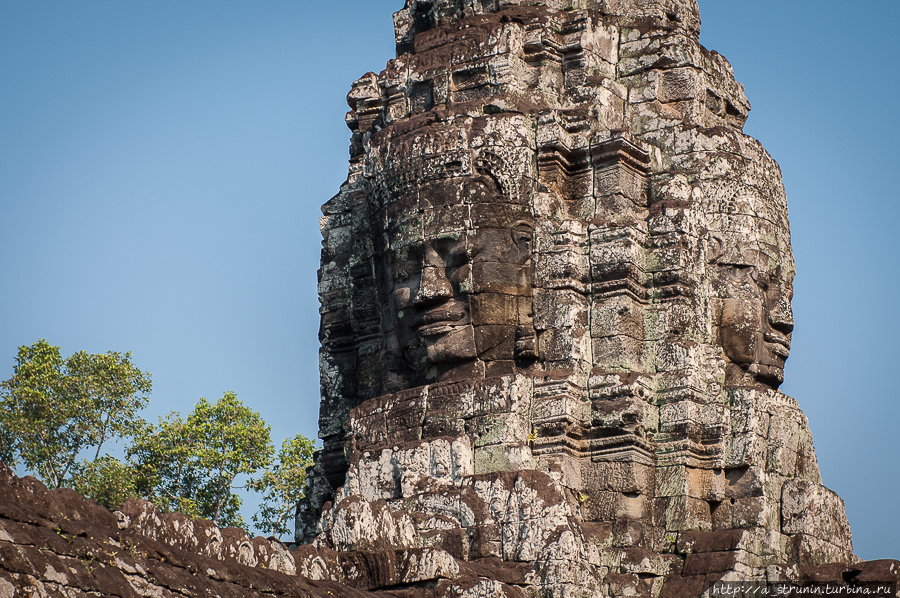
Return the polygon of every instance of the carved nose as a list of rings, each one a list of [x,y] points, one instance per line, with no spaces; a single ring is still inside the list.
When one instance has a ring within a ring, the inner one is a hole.
[[[768,316],[770,325],[776,330],[784,334],[790,334],[794,327],[794,323],[790,299],[783,289],[780,289],[775,302],[770,308]]]
[[[446,276],[443,268],[427,266],[423,268],[420,280],[419,287],[415,296],[415,302],[419,304],[448,299],[452,296],[452,287]]]

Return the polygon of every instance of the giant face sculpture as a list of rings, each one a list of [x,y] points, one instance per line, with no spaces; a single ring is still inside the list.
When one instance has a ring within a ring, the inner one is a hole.
[[[389,268],[391,276],[389,286],[397,348],[413,382],[421,383],[507,374],[534,356],[534,334],[531,322],[531,243],[533,224],[530,207],[511,203],[494,180],[487,176],[476,175],[446,178],[419,187],[417,200],[406,197],[387,206]]]
[[[784,381],[784,365],[789,353],[793,326],[791,303],[793,292],[794,265],[789,240],[782,238],[781,229],[773,224],[773,219],[753,213],[749,208],[765,205],[762,199],[737,203],[737,208],[723,221],[729,223],[713,241],[713,288],[717,298],[714,302],[719,340],[726,357],[726,383],[730,386],[751,386],[760,385],[776,388]]]

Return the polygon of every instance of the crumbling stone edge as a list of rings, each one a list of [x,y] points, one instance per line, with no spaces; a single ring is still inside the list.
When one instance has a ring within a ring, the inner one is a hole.
[[[438,548],[341,552],[302,546],[293,551],[274,538],[250,537],[243,530],[231,528],[220,529],[207,520],[192,520],[180,513],[161,514],[150,502],[130,498],[119,511],[111,512],[67,489],[50,490],[32,477],[17,478],[9,468],[0,465],[0,597],[33,596],[239,596],[363,597],[368,596],[442,596],[451,579],[456,590],[467,587],[478,597],[481,590],[500,587],[506,596],[527,596],[522,579],[517,579],[514,564],[484,558],[482,562],[464,563]],[[900,562],[891,560],[809,566],[791,565],[770,567],[769,579],[801,584],[830,583],[848,587],[873,582],[900,582]],[[711,571],[669,575],[660,596],[701,596],[723,573]],[[344,580],[315,581],[308,578],[324,571],[343,572]]]

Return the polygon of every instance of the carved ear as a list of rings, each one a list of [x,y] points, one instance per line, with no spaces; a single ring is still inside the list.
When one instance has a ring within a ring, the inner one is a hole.
[[[536,334],[533,326],[525,325],[518,325],[516,329],[515,348],[515,358],[518,360],[534,360],[538,358],[536,338]]]
[[[520,221],[515,224],[512,231],[513,239],[521,254],[526,254],[530,257],[533,245],[533,237],[534,233],[531,225],[525,222]]]
[[[720,236],[714,235],[708,235],[707,252],[707,263],[718,264],[725,254],[725,242]]]

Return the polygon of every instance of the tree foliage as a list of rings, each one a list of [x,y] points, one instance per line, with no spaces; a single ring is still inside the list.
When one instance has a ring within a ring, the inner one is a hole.
[[[300,435],[284,441],[275,463],[269,427],[257,413],[243,404],[232,391],[213,404],[202,398],[184,420],[174,411],[153,426],[139,417],[138,411],[147,404],[151,377],[133,365],[130,353],[90,354],[82,351],[63,359],[58,348],[41,339],[32,345],[19,348],[12,377],[0,384],[0,461],[14,466],[20,463],[52,488],[66,486],[110,509],[118,509],[128,497],[139,496],[154,501],[163,511],[180,511],[191,516],[210,519],[221,526],[245,526],[240,514],[241,498],[235,491],[239,475],[249,478],[245,488],[263,493],[262,509],[251,518],[258,529],[268,533],[286,534],[303,486],[315,443]],[[123,462],[101,451],[110,439],[132,439]]]
[[[81,351],[63,360],[59,349],[42,339],[32,345],[19,348],[12,377],[0,384],[0,455],[14,465],[20,461],[52,488],[72,483],[70,476],[81,452],[92,451],[94,461],[99,457],[103,444],[112,439],[130,436],[138,428],[140,420],[136,414],[147,402],[151,386],[150,376],[133,365],[130,353],[91,354]]]
[[[124,463],[109,455],[104,455],[92,461],[83,461],[75,465],[72,476],[73,488],[84,497],[92,500],[110,510],[119,509],[126,499],[142,495],[139,490],[140,480],[137,470],[128,463]]]
[[[297,503],[303,496],[307,468],[313,465],[314,441],[299,434],[284,441],[274,465],[259,477],[252,480],[248,485],[252,489],[263,493],[263,499],[259,512],[252,517],[255,527],[265,533],[280,536],[293,532],[291,526]]]
[[[212,404],[203,397],[184,421],[176,412],[160,419],[158,426],[149,425],[138,435],[128,451],[128,457],[140,473],[142,492],[163,509],[180,511],[192,516],[208,518],[218,525],[243,526],[244,522],[240,515],[241,497],[234,492],[236,476],[253,474],[270,465],[273,452],[269,427],[256,412],[243,405],[233,392],[226,392],[218,402]]]

